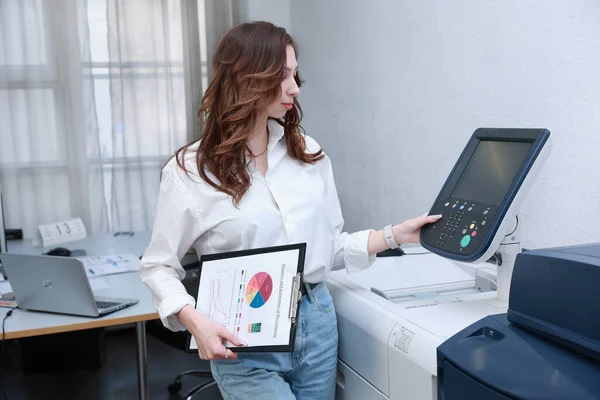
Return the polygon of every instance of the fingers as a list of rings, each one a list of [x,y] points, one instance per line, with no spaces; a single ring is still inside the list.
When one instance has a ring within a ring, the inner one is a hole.
[[[227,329],[221,325],[209,320],[210,324],[205,329],[204,335],[196,330],[194,336],[198,345],[198,353],[200,358],[204,360],[220,360],[224,359],[233,360],[237,359],[237,354],[230,349],[226,348],[225,343],[227,342],[231,343],[235,346],[248,346],[245,342],[236,336]],[[211,331],[210,336],[205,333]]]
[[[409,227],[410,227],[409,230],[416,230],[420,229],[425,225],[436,222],[437,221],[443,216],[441,215],[428,215],[426,214],[419,217],[417,217],[411,220],[405,221],[407,222]]]
[[[226,348],[225,351],[225,355],[224,353],[223,359],[231,360],[235,360],[238,358],[237,353],[236,353],[231,350]]]
[[[225,328],[223,326],[223,329],[219,332],[219,336],[224,340],[226,340],[237,346],[246,346],[247,344],[242,340],[238,337]]]
[[[198,350],[199,358],[203,360],[221,360],[225,359],[230,360],[235,360],[238,358],[237,354],[230,349],[226,348],[222,343],[215,343],[214,345],[207,348],[199,348]]]
[[[428,215],[428,213],[426,213],[420,218],[424,221],[423,225],[427,223],[431,223],[436,221],[442,218],[442,214],[432,215]]]

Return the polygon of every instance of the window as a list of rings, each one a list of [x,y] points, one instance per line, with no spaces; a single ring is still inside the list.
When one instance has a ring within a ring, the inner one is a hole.
[[[88,0],[88,7],[91,62],[88,66],[93,75],[96,105],[100,135],[99,136],[102,162],[107,163],[133,157],[165,158],[171,155],[174,147],[178,147],[187,140],[184,73],[183,68],[183,40],[180,2],[132,1],[114,3],[112,7],[107,7],[106,0]],[[112,27],[110,33],[108,27],[110,17]]]
[[[154,213],[161,167],[176,149],[188,142],[193,135],[197,108],[207,81],[205,48],[204,1],[188,0],[89,0],[82,2],[67,0],[0,0],[0,189],[5,192],[9,222],[25,227],[26,236],[30,237],[37,224],[81,216],[90,231],[150,229]],[[33,193],[25,201],[22,193]]]
[[[2,126],[0,133],[0,167],[9,167],[28,166],[34,164],[45,164],[49,166],[64,166],[66,162],[65,141],[63,120],[60,116],[64,107],[65,84],[59,77],[55,48],[56,36],[43,0],[24,0],[1,2],[0,25],[1,35],[11,40],[0,40],[0,119]]]

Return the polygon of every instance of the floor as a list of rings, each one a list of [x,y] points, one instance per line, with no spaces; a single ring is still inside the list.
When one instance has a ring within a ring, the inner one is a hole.
[[[105,343],[106,357],[102,366],[86,370],[66,370],[38,373],[23,373],[21,351],[21,343],[17,340],[7,341],[4,345],[2,360],[3,370],[1,378],[0,399],[9,400],[35,400],[39,399],[76,400],[128,400],[137,399],[137,389],[136,335],[133,327],[117,330],[105,331]],[[151,334],[147,334],[148,365],[148,382],[150,399],[179,399],[179,396],[171,396],[166,389],[178,373],[191,369],[209,370],[208,362],[199,360],[197,354],[185,352],[166,344]],[[193,399],[212,400],[222,400],[218,388],[214,386],[198,395]],[[182,381],[181,396],[196,385],[207,380],[197,377],[185,377]],[[46,355],[46,362],[54,359],[55,355]],[[3,398],[2,389],[5,389],[6,394]]]

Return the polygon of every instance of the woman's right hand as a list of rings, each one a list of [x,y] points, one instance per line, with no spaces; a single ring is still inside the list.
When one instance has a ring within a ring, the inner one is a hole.
[[[207,318],[198,312],[195,308],[190,305],[186,305],[178,312],[178,318],[187,329],[194,337],[198,346],[198,353],[200,358],[204,360],[217,360],[226,359],[233,360],[237,359],[237,354],[224,346],[223,342],[226,340],[237,346],[245,346],[246,344],[220,324]]]

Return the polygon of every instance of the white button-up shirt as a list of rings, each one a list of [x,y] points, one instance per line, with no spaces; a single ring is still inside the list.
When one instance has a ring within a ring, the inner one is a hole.
[[[185,330],[175,315],[187,304],[194,305],[196,301],[186,291],[181,281],[186,273],[179,262],[193,243],[198,255],[250,249],[296,243],[307,243],[304,271],[304,282],[316,283],[327,279],[330,270],[345,267],[349,273],[370,267],[376,256],[367,254],[370,229],[350,234],[341,231],[344,223],[334,181],[330,159],[326,157],[314,164],[302,164],[288,156],[283,127],[269,119],[268,169],[265,177],[256,170],[251,171],[251,185],[236,208],[230,196],[211,187],[198,176],[194,153],[187,153],[185,166],[193,173],[189,177],[177,165],[174,158],[163,168],[156,216],[151,241],[142,259],[141,271],[142,279],[151,291],[154,303],[165,326],[173,330]],[[306,135],[307,151],[314,153],[321,147],[311,138]]]

